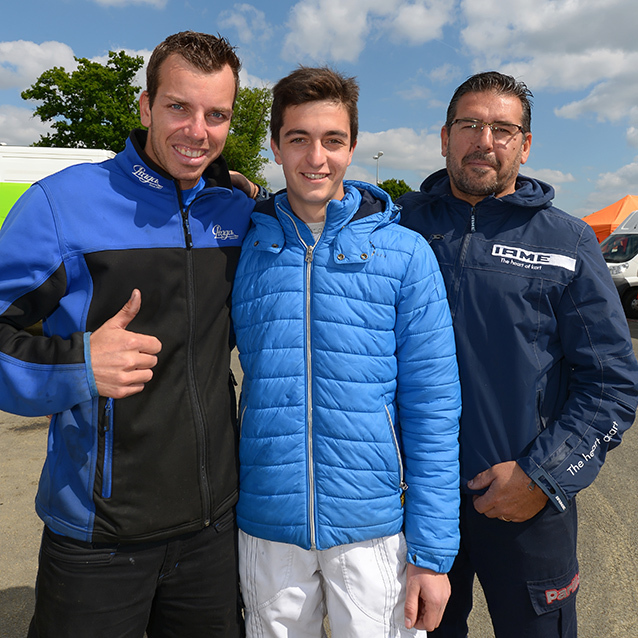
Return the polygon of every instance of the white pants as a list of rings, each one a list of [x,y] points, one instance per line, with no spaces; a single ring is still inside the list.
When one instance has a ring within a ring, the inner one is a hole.
[[[320,638],[325,635],[322,630],[324,615],[328,616],[332,638],[366,638],[425,637],[427,632],[406,629],[404,623],[404,611],[406,580],[406,544],[403,534],[335,547],[322,551],[301,549],[295,545],[268,541],[251,536],[239,531],[239,566],[242,592],[246,611],[247,638]]]

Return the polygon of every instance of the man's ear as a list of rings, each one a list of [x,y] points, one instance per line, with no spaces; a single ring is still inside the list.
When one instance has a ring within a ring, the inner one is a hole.
[[[357,140],[355,140],[352,144],[351,148],[350,149],[350,153],[347,165],[350,166],[353,156],[354,151],[357,145]]]
[[[280,152],[278,147],[276,143],[273,138],[271,138],[270,143],[272,152],[273,152],[275,159],[275,160],[278,165],[282,165],[282,161]]]
[[[449,132],[447,126],[444,125],[441,130],[441,153],[443,157],[447,157],[447,153],[449,138]]]
[[[146,90],[141,93],[139,101],[140,111],[140,119],[143,126],[147,128],[150,126],[151,120],[151,113],[150,100],[148,92]]]

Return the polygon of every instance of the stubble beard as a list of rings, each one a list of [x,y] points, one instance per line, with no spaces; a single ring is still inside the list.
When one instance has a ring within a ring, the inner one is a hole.
[[[506,174],[501,174],[502,163],[489,154],[476,151],[462,158],[460,165],[449,153],[446,158],[446,166],[450,179],[458,191],[473,197],[486,197],[493,194],[497,197],[508,188],[515,181],[519,171],[521,153],[516,157]],[[489,162],[491,168],[465,167],[466,161],[481,160]]]

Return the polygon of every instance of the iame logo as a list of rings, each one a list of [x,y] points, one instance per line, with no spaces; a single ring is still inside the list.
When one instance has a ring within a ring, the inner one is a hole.
[[[214,226],[212,230],[214,237],[220,241],[230,240],[234,239],[238,239],[240,237],[231,229],[227,230],[223,230],[219,224]]]
[[[143,166],[139,165],[135,165],[133,168],[133,175],[139,179],[139,181],[156,189],[163,189],[163,186],[159,182],[158,178],[152,176],[148,174]]]
[[[515,247],[503,245],[495,244],[492,249],[492,255],[500,258],[501,263],[508,264],[532,270],[541,270],[544,265],[558,267],[574,272],[576,267],[576,260],[566,256],[558,254],[531,251]]]

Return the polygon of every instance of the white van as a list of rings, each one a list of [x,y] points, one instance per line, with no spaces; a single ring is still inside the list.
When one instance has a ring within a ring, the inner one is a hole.
[[[601,242],[600,246],[611,275],[619,294],[626,314],[628,318],[638,319],[638,210],[629,214],[623,222],[618,226],[614,232]]]
[[[36,147],[12,146],[0,144],[0,226],[13,205],[22,194],[34,182],[69,166],[84,162],[99,162],[114,157],[115,153],[107,150],[78,148]]]

